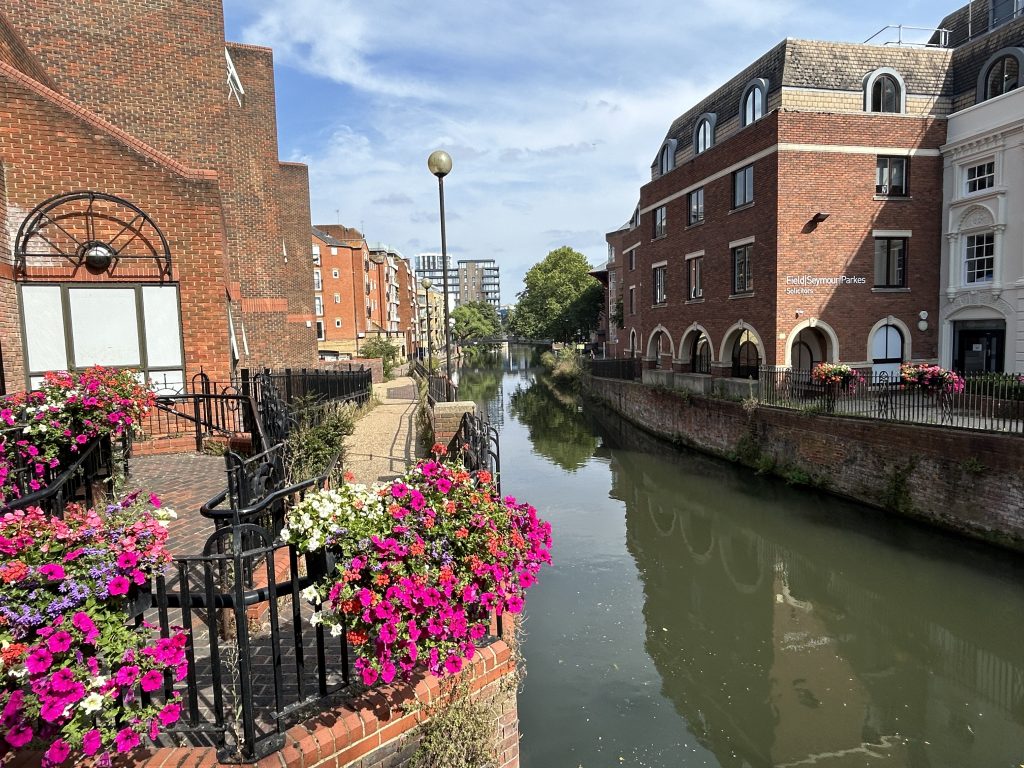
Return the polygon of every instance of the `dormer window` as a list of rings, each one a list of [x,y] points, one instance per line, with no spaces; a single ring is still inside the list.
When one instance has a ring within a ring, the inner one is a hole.
[[[894,70],[887,68],[881,68],[868,75],[865,81],[865,110],[869,112],[901,114],[905,112],[906,98],[906,90],[902,77]]]
[[[659,154],[658,162],[659,170],[659,175],[663,175],[675,168],[675,155],[677,143],[675,139],[670,139],[665,142]]]
[[[1009,47],[996,52],[986,61],[980,72],[977,86],[976,99],[979,102],[994,98],[1014,90],[1020,86],[1020,74],[1024,64],[1024,48],[1016,47]]]
[[[638,205],[635,210],[632,218],[630,228],[633,229],[637,228],[640,224],[640,210]]]
[[[746,85],[741,102],[741,125],[747,126],[763,117],[767,96],[767,81],[763,79],[755,79]]]
[[[716,115],[709,113],[704,113],[698,120],[695,127],[693,141],[694,155],[703,153],[714,145],[715,136],[714,136],[716,120]]]

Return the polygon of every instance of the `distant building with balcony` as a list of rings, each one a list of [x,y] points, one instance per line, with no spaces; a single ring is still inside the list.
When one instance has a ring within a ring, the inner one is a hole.
[[[422,253],[415,256],[415,266],[416,280],[420,281],[424,278],[428,278],[438,291],[443,291],[444,279],[444,269],[442,255],[438,253]],[[450,254],[447,258],[448,286],[448,301],[449,308],[453,308],[457,302],[459,294],[458,274],[453,265]]]
[[[500,306],[500,268],[495,260],[458,260],[458,292],[457,305],[461,305],[476,302],[485,302],[491,305],[496,311]]]

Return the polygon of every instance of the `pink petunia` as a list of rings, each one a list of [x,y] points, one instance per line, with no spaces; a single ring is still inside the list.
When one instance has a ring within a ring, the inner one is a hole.
[[[170,702],[163,707],[158,714],[161,723],[164,727],[168,727],[178,721],[180,717],[181,705],[175,702]]]
[[[34,734],[33,730],[25,721],[17,724],[8,731],[5,736],[6,741],[15,749],[19,749],[27,745],[32,741]]]
[[[98,730],[94,729],[87,732],[83,737],[83,742],[82,747],[83,753],[87,756],[92,756],[102,747],[102,738],[101,734]]]
[[[161,687],[163,680],[163,676],[158,670],[150,670],[143,675],[141,679],[141,687],[144,692],[152,692],[157,690]]]
[[[368,666],[362,670],[361,675],[363,683],[368,686],[372,686],[376,681],[378,677],[378,671],[372,667]]]
[[[62,739],[56,739],[50,746],[45,753],[45,763],[49,765],[59,765],[66,761],[70,753],[70,746]]]
[[[122,552],[117,559],[117,564],[119,568],[127,570],[135,567],[139,560],[139,555],[134,552]]]
[[[114,596],[127,594],[130,588],[131,584],[130,580],[124,576],[117,576],[112,579],[108,585],[108,591],[110,595]]]
[[[51,635],[46,641],[46,647],[52,653],[61,653],[65,652],[70,648],[72,641],[72,637],[68,632],[61,630]]]
[[[131,729],[126,727],[117,733],[115,741],[117,751],[122,753],[133,749],[139,745],[141,741],[139,736]]]
[[[57,564],[47,564],[38,568],[39,574],[51,580],[63,580],[66,574],[64,568]]]
[[[37,647],[27,656],[25,664],[30,674],[34,675],[46,672],[52,664],[53,660],[52,654],[45,647]]]

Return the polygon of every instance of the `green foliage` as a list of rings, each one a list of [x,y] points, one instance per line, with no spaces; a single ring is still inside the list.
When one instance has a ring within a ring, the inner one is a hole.
[[[510,397],[510,412],[527,427],[530,441],[536,451],[567,471],[574,472],[583,466],[594,454],[598,446],[598,439],[589,428],[583,416],[574,404],[560,402],[555,393],[538,381],[527,388],[518,388]]]
[[[908,481],[917,466],[917,459],[913,458],[901,465],[893,466],[889,473],[883,495],[883,505],[886,509],[904,514],[914,514],[914,508]]]
[[[360,352],[361,356],[367,358],[379,358],[382,360],[384,379],[388,380],[392,379],[394,368],[400,353],[399,347],[387,338],[378,336],[367,341],[362,345]]]
[[[491,763],[495,755],[496,715],[486,704],[470,696],[468,682],[459,682],[438,705],[432,705],[428,710],[429,718],[418,729],[420,744],[409,763],[410,768],[480,768]]]
[[[987,468],[985,466],[981,461],[975,457],[971,456],[960,463],[960,470],[966,474],[977,476],[983,474]]]
[[[601,283],[589,273],[591,268],[582,254],[567,246],[550,251],[543,261],[530,268],[524,279],[525,288],[518,296],[519,300],[509,319],[510,331],[517,336],[536,339],[549,338],[559,341],[574,341],[586,336],[596,325],[604,294]]]
[[[354,404],[333,402],[320,405],[311,405],[296,412],[298,424],[289,437],[286,469],[290,484],[322,475],[328,469],[331,461],[339,454],[344,459],[344,438],[353,433],[358,409]],[[340,480],[340,461],[332,480]]]
[[[619,299],[615,304],[610,317],[610,322],[612,326],[620,329],[624,329],[624,309],[623,300]]]
[[[450,316],[454,323],[452,334],[454,339],[461,342],[474,339],[487,338],[492,338],[500,335],[501,329],[500,319],[495,308],[487,302],[479,301],[460,305],[451,312]]]

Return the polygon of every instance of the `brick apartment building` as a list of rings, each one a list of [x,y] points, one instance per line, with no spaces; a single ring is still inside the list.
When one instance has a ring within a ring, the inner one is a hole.
[[[141,0],[132,4],[107,0],[68,5],[51,0],[1,0],[0,11],[0,176],[0,208],[6,225],[0,230],[0,319],[4,383],[19,390],[46,370],[99,363],[137,367],[172,390],[203,369],[214,379],[226,380],[237,366],[311,365],[316,359],[312,296],[309,286],[309,193],[306,167],[278,160],[272,51],[225,42],[222,5],[218,2]]]
[[[314,311],[317,317],[316,328],[320,356],[325,359],[359,356],[359,346],[367,339],[379,336],[390,339],[398,346],[402,357],[414,355],[418,339],[416,328],[416,300],[411,267],[400,253],[383,244],[368,244],[359,230],[339,225],[319,225],[312,228]]]
[[[608,234],[609,262],[599,276],[608,283],[608,318],[621,314],[623,327],[605,329],[608,356],[641,355],[647,366],[726,377],[756,377],[760,364],[809,368],[820,361],[845,362],[880,373],[896,371],[901,361],[939,359],[939,300],[942,241],[943,158],[948,115],[974,101],[977,80],[998,49],[1021,44],[1024,20],[1009,17],[990,33],[987,16],[970,41],[937,35],[930,47],[849,44],[786,39],[673,122],[652,164],[651,181],[641,188],[638,206],[628,224]]]

